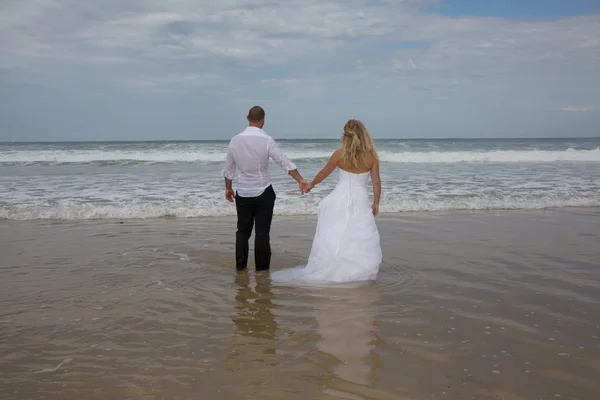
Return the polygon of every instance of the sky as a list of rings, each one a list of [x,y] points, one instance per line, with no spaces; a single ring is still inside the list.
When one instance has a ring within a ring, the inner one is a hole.
[[[276,138],[338,138],[347,119],[361,119],[375,138],[507,137],[553,137],[600,136],[600,0],[143,0],[0,0],[0,141],[159,140],[190,140],[227,139],[245,129],[247,110],[254,105],[264,106],[267,115],[265,131]]]

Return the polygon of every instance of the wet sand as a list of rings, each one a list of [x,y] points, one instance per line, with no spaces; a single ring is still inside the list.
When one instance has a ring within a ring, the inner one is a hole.
[[[37,222],[0,221],[0,399],[416,399],[561,399],[596,400],[600,394],[600,210],[589,210],[388,215],[378,218],[384,256],[379,279],[373,283],[332,288],[293,288],[271,285],[268,273],[236,273],[233,266],[234,219],[214,219],[137,221]],[[303,263],[308,255],[316,219],[276,217],[273,225],[274,270]]]

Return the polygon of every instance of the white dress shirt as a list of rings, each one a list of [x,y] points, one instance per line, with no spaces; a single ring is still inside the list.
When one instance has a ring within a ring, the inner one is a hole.
[[[241,133],[232,138],[229,144],[227,153],[226,166],[223,172],[223,176],[228,179],[232,180],[237,167],[237,173],[238,177],[237,188],[238,195],[242,197],[256,197],[262,194],[271,183],[268,172],[269,164],[269,158],[273,159],[287,173],[291,170],[297,169],[296,165],[280,150],[273,138],[268,135],[260,128],[249,126]]]

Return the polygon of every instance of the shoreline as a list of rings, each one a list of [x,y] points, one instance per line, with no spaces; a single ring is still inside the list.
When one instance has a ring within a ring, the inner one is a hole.
[[[600,206],[582,207],[573,206],[575,207],[553,207],[529,209],[525,208],[474,209],[465,209],[418,211],[386,212],[380,212],[376,219],[392,218],[397,218],[403,216],[413,217],[426,216],[446,216],[453,215],[480,214],[513,213],[529,214],[571,212],[585,212],[596,213],[600,212]],[[232,215],[197,216],[187,217],[170,216],[168,215],[158,217],[138,218],[88,218],[76,219],[54,218],[20,219],[0,218],[0,224],[6,223],[49,222],[63,222],[65,223],[88,222],[127,223],[125,222],[181,221],[187,221],[236,220],[236,214]],[[280,219],[300,219],[304,220],[318,217],[316,213],[309,213],[305,214],[273,214],[273,220]]]

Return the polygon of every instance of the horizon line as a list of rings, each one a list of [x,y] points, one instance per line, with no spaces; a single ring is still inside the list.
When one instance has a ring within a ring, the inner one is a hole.
[[[127,140],[42,140],[20,141],[0,141],[0,144],[28,144],[73,143],[130,143],[173,142],[226,142],[231,140],[231,138],[225,139],[149,139]],[[419,138],[415,137],[399,138],[385,137],[377,138],[373,138],[374,141],[390,140],[401,141],[436,140],[562,140],[569,139],[573,140],[582,139],[600,139],[600,135],[596,136],[574,136],[570,137],[554,136],[524,137],[431,137]],[[326,138],[273,138],[277,141],[333,141],[340,139],[336,137]]]

